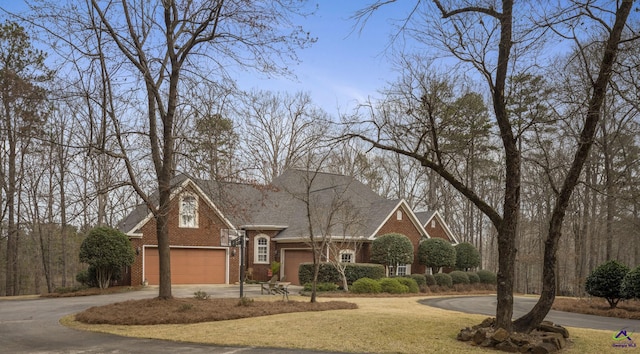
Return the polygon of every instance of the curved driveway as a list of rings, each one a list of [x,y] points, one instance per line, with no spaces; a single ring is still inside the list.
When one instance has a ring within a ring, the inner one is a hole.
[[[624,319],[581,314],[551,310],[545,319],[559,325],[566,326],[606,330],[616,332],[626,328],[634,332],[640,331],[640,320]],[[427,305],[444,309],[468,313],[488,315],[495,316],[497,301],[495,296],[470,296],[466,297],[456,297],[438,298],[421,300],[420,303]],[[527,297],[514,297],[514,318],[518,318],[528,312],[537,303],[537,298]]]
[[[304,351],[275,348],[249,348],[229,347],[123,337],[107,334],[79,331],[59,325],[59,319],[67,315],[79,312],[87,308],[132,299],[151,298],[157,296],[157,288],[149,288],[140,291],[117,294],[79,297],[20,299],[10,300],[0,297],[0,353],[80,353],[84,354],[99,353],[199,353],[259,353],[263,354],[288,353],[300,353]],[[203,290],[213,296],[226,297],[238,296],[238,286],[220,286],[184,287],[174,286],[172,293],[177,297],[191,297],[196,290]],[[250,296],[260,296],[259,288],[248,286],[245,293]],[[304,353],[315,353],[310,350]]]

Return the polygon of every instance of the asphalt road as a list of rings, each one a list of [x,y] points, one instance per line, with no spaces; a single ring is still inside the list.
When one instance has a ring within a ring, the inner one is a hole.
[[[14,299],[0,298],[0,353],[57,353],[80,354],[105,353],[209,353],[217,354],[228,353],[274,354],[279,353],[322,353],[320,352],[268,348],[242,347],[228,347],[122,337],[113,335],[73,330],[59,324],[59,319],[69,314],[76,313],[90,307],[132,299],[151,298],[157,296],[157,288],[151,288],[140,291],[119,294],[79,297],[38,299]],[[213,296],[220,297],[230,297],[239,296],[238,286],[216,286],[186,287],[174,286],[172,292],[175,297],[191,297],[194,291],[202,290]],[[247,286],[245,294],[252,297],[261,297],[259,287],[255,286]]]
[[[613,332],[617,332],[624,328],[636,333],[640,330],[640,320],[623,319],[580,314],[551,310],[545,319],[553,322],[558,325],[574,327],[608,330]],[[423,304],[444,309],[462,312],[495,316],[497,301],[495,296],[471,296],[467,297],[454,297],[427,299],[419,301]],[[514,319],[523,315],[529,311],[537,302],[537,298],[527,297],[514,297]]]

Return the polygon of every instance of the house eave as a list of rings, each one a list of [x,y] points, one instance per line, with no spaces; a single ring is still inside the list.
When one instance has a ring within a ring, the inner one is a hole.
[[[269,225],[253,224],[249,224],[247,225],[240,225],[239,229],[250,230],[258,230],[265,231],[282,230],[288,228],[288,225]]]

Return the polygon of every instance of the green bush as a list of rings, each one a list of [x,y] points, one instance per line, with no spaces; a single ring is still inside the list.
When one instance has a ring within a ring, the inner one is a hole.
[[[418,259],[419,263],[431,268],[435,273],[443,267],[451,267],[455,266],[456,258],[456,253],[455,249],[451,244],[451,243],[443,239],[437,238],[431,238],[420,243],[418,250]]]
[[[385,269],[383,265],[366,263],[351,263],[346,265],[345,272],[348,284],[352,284],[357,280],[362,278],[379,279],[385,276]],[[340,275],[335,267],[330,263],[321,263],[320,265],[318,277],[318,283],[332,283],[341,284],[342,280]],[[301,263],[299,267],[299,272],[298,276],[300,284],[311,283],[313,280],[313,263]]]
[[[318,283],[316,287],[316,291],[323,292],[334,291],[338,290],[338,286],[334,283],[328,283],[324,282],[326,283]],[[304,291],[312,291],[312,282],[309,282],[304,284]]]
[[[389,233],[376,237],[371,245],[371,254],[370,258],[372,262],[381,264],[387,266],[394,266],[397,264],[408,264],[413,263],[414,253],[414,248],[412,243],[408,237],[404,235],[396,233]]]
[[[76,275],[76,281],[77,281],[81,284],[87,287],[97,287],[97,285],[95,269],[92,265],[88,269],[82,270]]]
[[[637,299],[640,298],[640,265],[629,272],[624,278],[622,284],[622,290],[627,298],[635,298]]]
[[[396,279],[402,284],[406,286],[407,286],[408,290],[407,292],[412,293],[419,293],[420,289],[418,284],[415,280],[410,277],[397,277],[399,278],[394,278]]]
[[[480,283],[485,284],[496,284],[497,280],[497,278],[496,274],[490,271],[486,270],[480,270],[475,273],[479,276]]]
[[[613,260],[605,263],[597,267],[587,278],[585,284],[585,289],[587,293],[593,296],[605,298],[612,309],[616,307],[619,300],[629,297],[622,291],[622,283],[629,270],[627,266]]]
[[[380,285],[382,293],[401,294],[409,292],[409,287],[403,284],[398,280],[401,278],[384,278],[379,280]]]
[[[469,279],[469,283],[471,284],[475,284],[480,282],[480,279],[478,275],[474,272],[467,272],[467,275]]]
[[[79,255],[79,260],[84,263],[88,264],[95,269],[97,285],[101,288],[107,288],[112,280],[119,276],[123,267],[129,266],[135,261],[135,252],[128,237],[123,233],[116,229],[105,227],[98,227],[91,230],[81,245]]]
[[[445,273],[437,273],[433,275],[433,276],[437,285],[442,286],[451,287],[452,285],[452,279],[450,275]]]
[[[449,274],[452,280],[452,284],[454,285],[459,284],[470,284],[470,280],[466,272],[460,271],[453,271]]]
[[[427,286],[431,286],[436,285],[436,282],[435,277],[431,274],[425,274],[425,281]]]
[[[349,289],[351,292],[361,294],[369,293],[374,294],[380,293],[382,291],[381,284],[376,280],[369,278],[362,278],[355,281]]]
[[[411,274],[409,277],[414,280],[417,284],[419,286],[427,285],[426,282],[425,275],[423,274]]]
[[[468,271],[471,268],[475,268],[479,266],[481,260],[479,251],[472,244],[467,242],[463,242],[454,246],[456,253],[456,263],[455,265],[458,270]]]

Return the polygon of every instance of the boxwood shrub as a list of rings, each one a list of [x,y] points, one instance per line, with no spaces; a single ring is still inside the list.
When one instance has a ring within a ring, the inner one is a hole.
[[[427,286],[431,286],[436,285],[436,281],[434,276],[430,274],[425,274],[425,281]]]
[[[346,266],[345,271],[348,283],[352,284],[357,280],[362,278],[379,279],[384,277],[385,273],[384,266],[380,264],[360,263],[351,263]],[[321,263],[320,265],[318,277],[318,283],[335,283],[339,284],[342,280],[339,273],[331,263]],[[302,284],[308,283],[313,281],[313,263],[301,263],[299,267],[299,274],[298,272],[299,282]]]
[[[397,277],[399,278],[394,278],[396,279],[402,284],[408,287],[408,291],[406,292],[411,293],[419,293],[420,289],[418,283],[412,278],[414,277]]]
[[[369,293],[376,294],[381,292],[382,290],[381,284],[376,280],[370,278],[361,278],[357,280],[350,286],[349,290],[354,293],[358,293],[362,294],[365,293]]]
[[[480,282],[480,279],[478,275],[474,272],[467,272],[467,275],[469,279],[470,283],[471,284],[475,284]]]
[[[445,273],[437,273],[433,275],[435,279],[436,284],[440,286],[444,286],[451,287],[452,285],[452,279],[450,275]]]
[[[426,282],[425,275],[423,274],[411,274],[409,277],[414,280],[417,284],[419,286],[427,285]]]
[[[496,284],[497,280],[497,278],[496,274],[490,271],[486,270],[480,270],[476,272],[480,280],[480,283],[485,284]]]
[[[381,290],[383,293],[400,294],[407,293],[409,290],[408,286],[402,284],[399,280],[401,278],[384,278],[379,280],[381,286]]]
[[[452,282],[453,285],[460,284],[470,284],[470,280],[466,272],[462,271],[452,271],[452,272],[448,274],[451,276]]]

